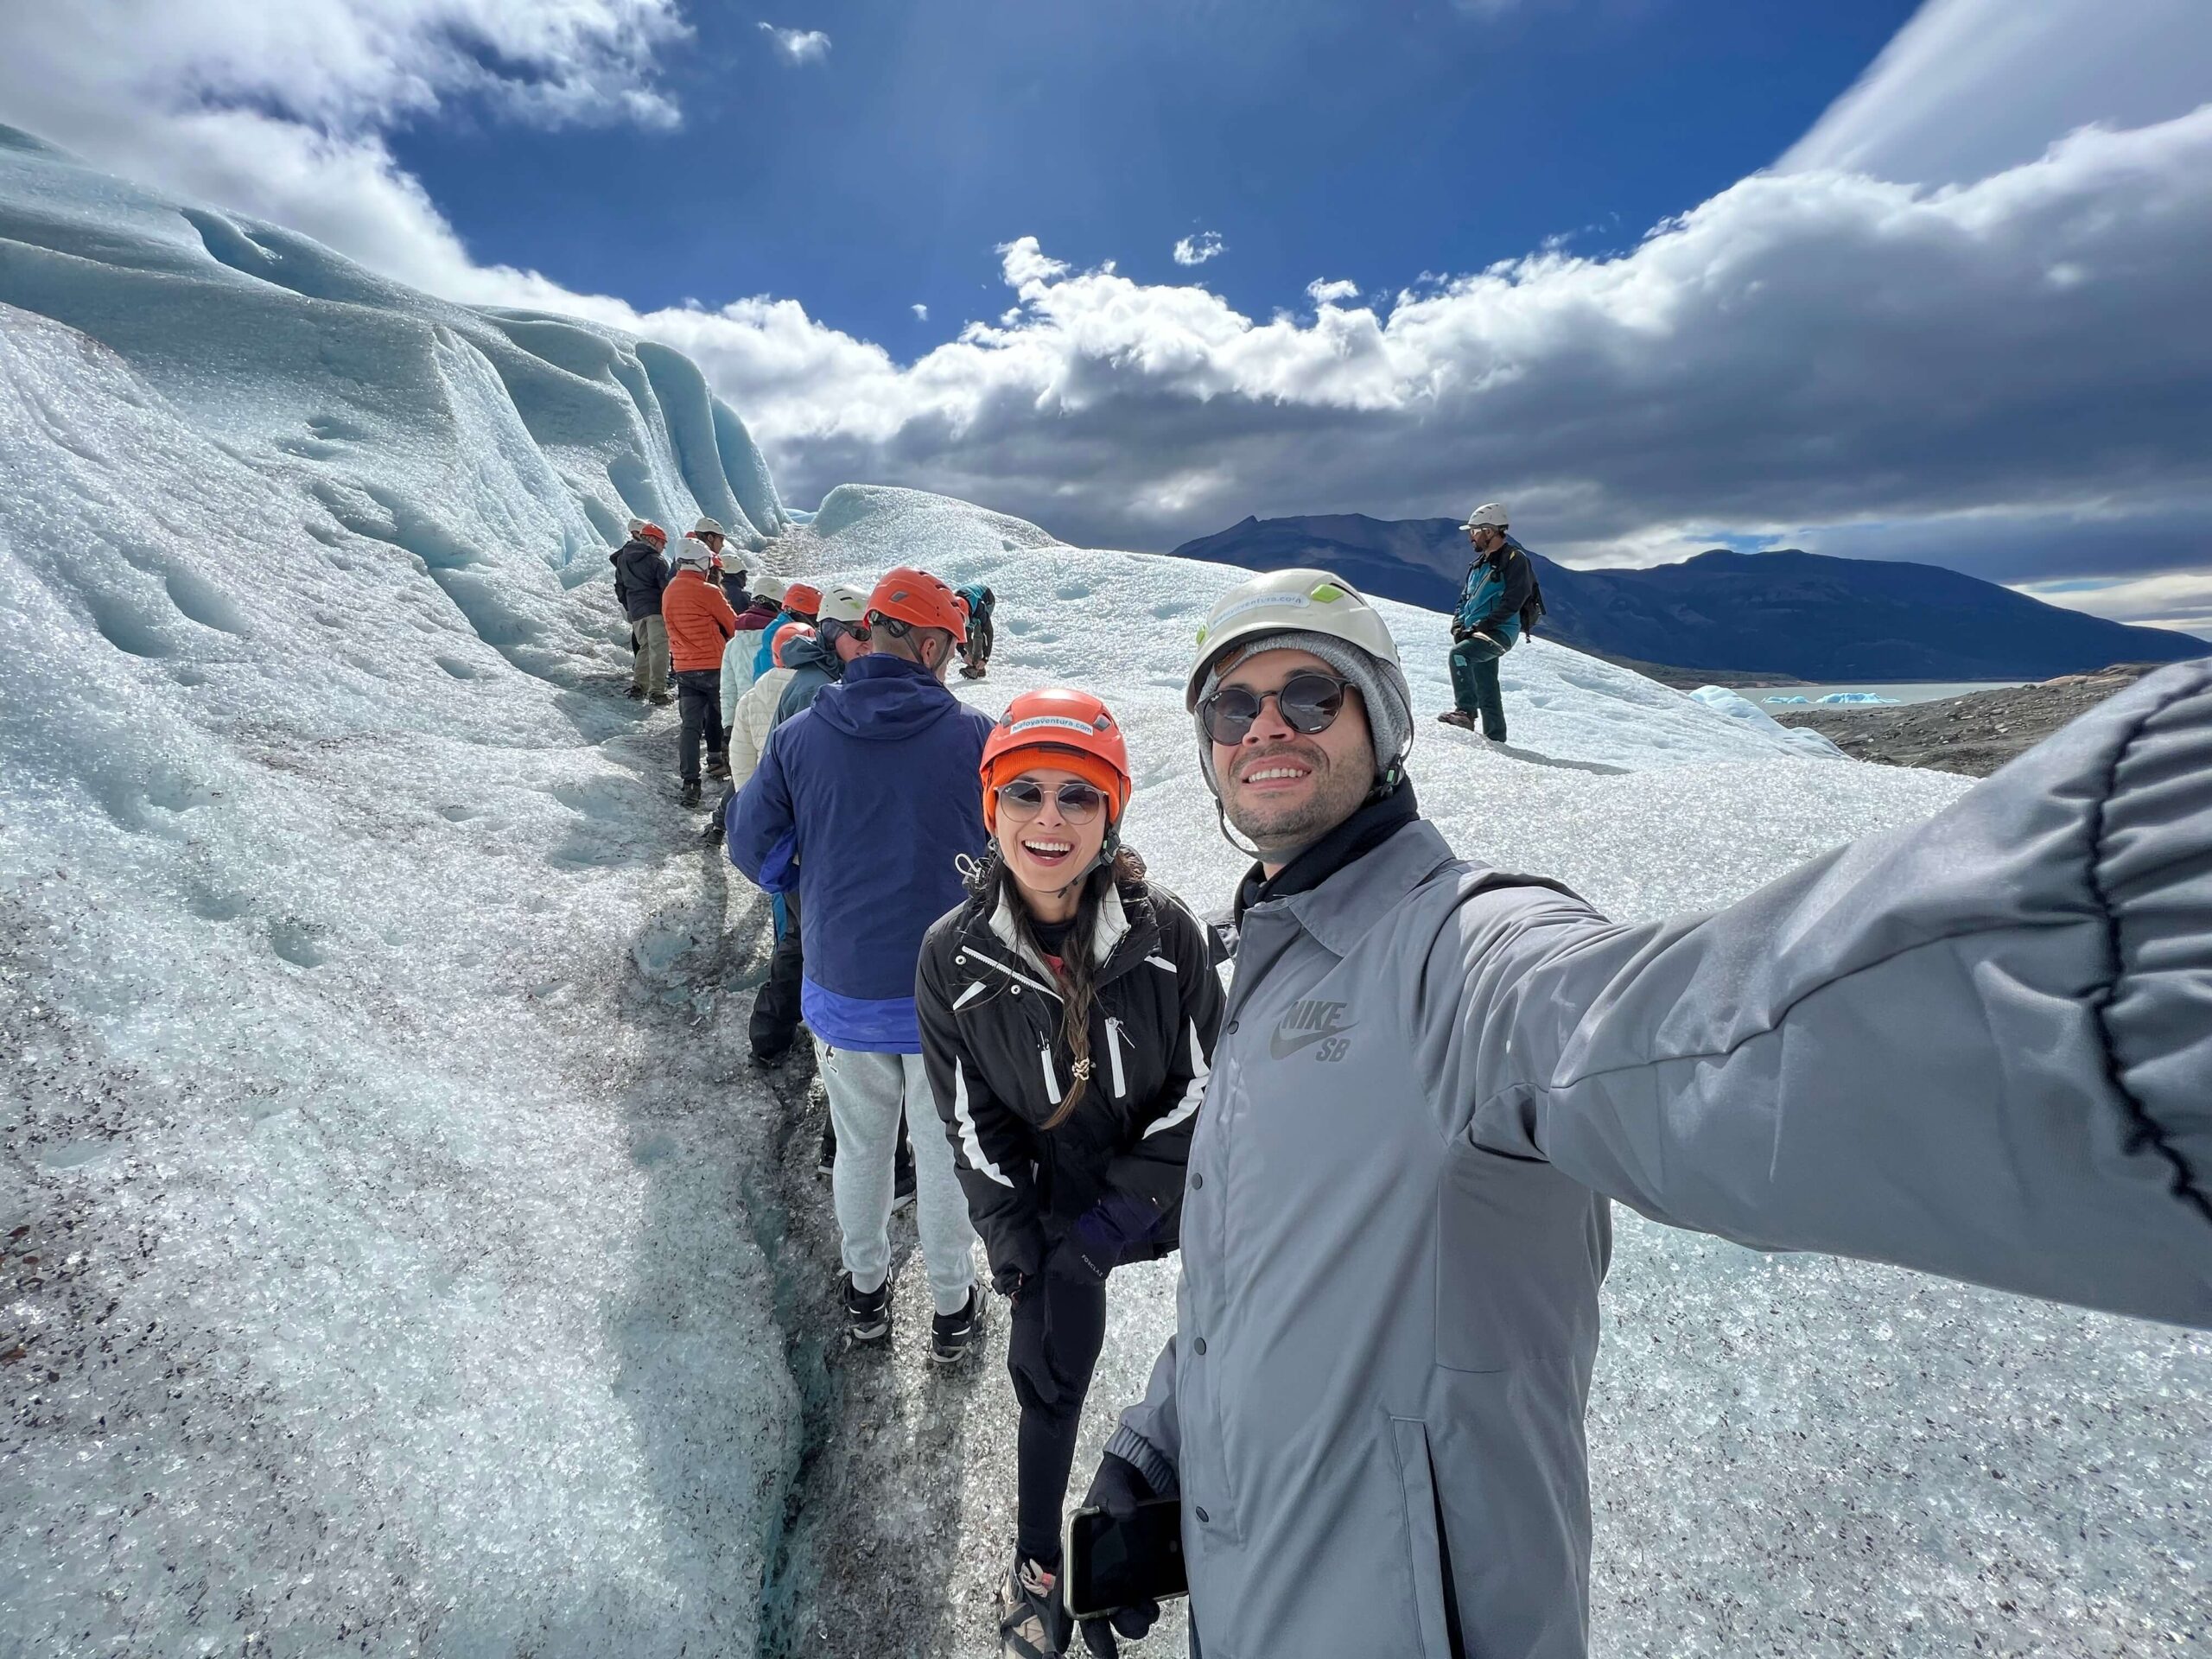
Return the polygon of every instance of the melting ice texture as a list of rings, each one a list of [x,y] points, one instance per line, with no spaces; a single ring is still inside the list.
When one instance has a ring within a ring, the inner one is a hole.
[[[1068,680],[1108,694],[1130,732],[1140,774],[1129,833],[1165,880],[1211,909],[1239,866],[1218,837],[1181,700],[1184,661],[1205,607],[1236,571],[1062,545],[1027,524],[913,491],[843,487],[809,515],[785,513],[741,426],[674,356],[583,325],[443,307],[279,232],[146,194],[14,137],[0,150],[0,1039],[10,1066],[2,1164],[0,1597],[11,1640],[42,1650],[638,1655],[748,1652],[797,1440],[776,1317],[772,1218],[759,1212],[774,1102],[716,1075],[746,1002],[716,992],[717,942],[761,908],[666,805],[670,718],[626,706],[604,555],[627,513],[723,518],[787,574],[863,582],[901,561],[998,589],[1000,653],[975,702]],[[1817,1258],[1765,1257],[1622,1218],[1592,1426],[1599,1530],[1594,1640],[1599,1653],[2118,1651],[2201,1637],[2211,1368],[2202,1339]],[[1817,850],[1939,809],[1967,780],[1821,758],[1774,730],[1539,639],[1504,660],[1510,747],[1443,732],[1445,619],[1386,605],[1411,669],[1421,734],[1412,763],[1426,808],[1466,853],[1562,876],[1614,913],[1637,918],[1725,903]],[[958,1469],[890,1471],[961,1490],[958,1600],[978,1599],[1010,1534],[1013,1408],[1002,1376],[982,1378]],[[1118,1276],[1085,1459],[1173,1324],[1166,1268]],[[946,1651],[988,1651],[981,1624]]]

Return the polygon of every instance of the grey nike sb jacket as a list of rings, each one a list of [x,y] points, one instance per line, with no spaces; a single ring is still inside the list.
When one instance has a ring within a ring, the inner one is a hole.
[[[1712,916],[1614,925],[1569,893],[1459,861],[1430,824],[1414,821],[1309,891],[1250,906],[1188,1166],[1178,1332],[1108,1447],[1180,1496],[1194,1629],[1205,1659],[1343,1659],[1360,1655],[1576,1659],[1586,1652],[1590,1530],[1584,1423],[1609,1245],[1608,1201],[1758,1248],[1833,1251],[2113,1312],[2212,1326],[2212,663],[2193,662],[2144,680],[1920,825],[1848,845]]]

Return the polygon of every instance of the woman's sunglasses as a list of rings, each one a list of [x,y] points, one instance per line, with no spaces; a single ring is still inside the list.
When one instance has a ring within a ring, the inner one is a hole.
[[[1227,747],[1241,743],[1260,715],[1268,697],[1275,698],[1281,718],[1294,731],[1311,736],[1328,728],[1341,713],[1351,683],[1315,671],[1302,670],[1291,674],[1278,690],[1257,693],[1241,686],[1224,686],[1200,702],[1198,711],[1210,741]]]
[[[1042,810],[1047,794],[1044,785],[1028,779],[1017,779],[999,786],[996,791],[1001,815],[1022,823],[1035,818]],[[1104,793],[1088,782],[1071,781],[1058,785],[1055,792],[1061,818],[1071,824],[1084,824],[1095,818],[1104,804]]]

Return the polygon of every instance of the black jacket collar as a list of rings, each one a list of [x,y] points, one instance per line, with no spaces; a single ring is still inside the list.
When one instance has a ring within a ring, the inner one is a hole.
[[[1313,890],[1337,872],[1389,840],[1421,816],[1412,782],[1408,777],[1388,795],[1369,803],[1295,857],[1271,880],[1256,863],[1240,883],[1233,913],[1239,923],[1246,908],[1267,899],[1287,897]]]

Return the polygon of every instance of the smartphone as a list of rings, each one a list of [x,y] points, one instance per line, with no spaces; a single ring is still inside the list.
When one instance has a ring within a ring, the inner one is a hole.
[[[1103,1508],[1077,1510],[1071,1522],[1065,1592],[1070,1615],[1081,1619],[1109,1615],[1143,1600],[1160,1601],[1189,1592],[1180,1534],[1180,1499],[1173,1497],[1141,1502],[1133,1521],[1118,1522]]]

